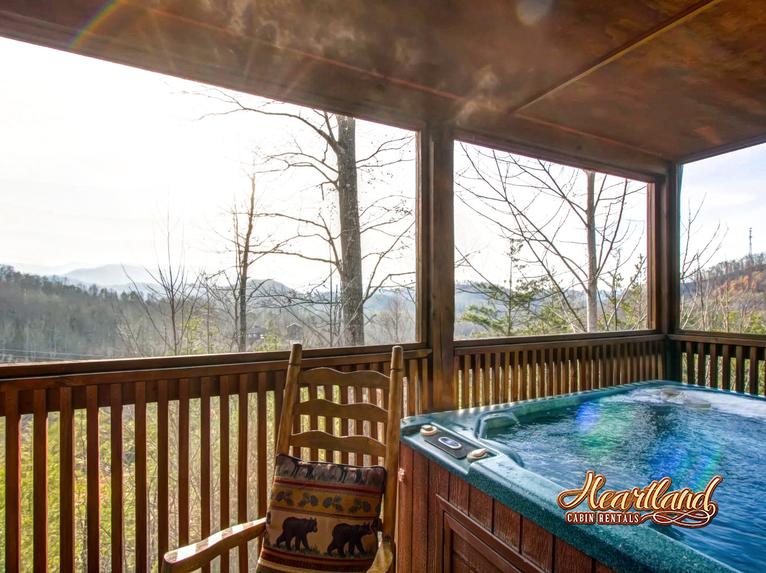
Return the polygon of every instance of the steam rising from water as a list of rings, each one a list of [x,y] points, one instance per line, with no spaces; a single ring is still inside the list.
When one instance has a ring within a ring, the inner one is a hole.
[[[517,16],[520,22],[527,26],[534,26],[544,18],[550,11],[555,0],[518,0],[516,7]]]

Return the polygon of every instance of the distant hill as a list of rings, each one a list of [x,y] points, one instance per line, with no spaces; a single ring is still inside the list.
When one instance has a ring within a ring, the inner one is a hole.
[[[746,256],[738,259],[723,261],[703,271],[702,276],[696,276],[682,285],[682,294],[687,296],[696,292],[701,285],[710,290],[727,290],[733,294],[742,293],[766,293],[766,253],[759,253],[751,256]]]
[[[115,264],[110,264],[89,268],[79,268],[68,272],[63,275],[64,278],[72,282],[87,285],[93,284],[121,292],[128,289],[132,282],[141,283],[150,283],[154,282],[150,273],[145,268],[136,266],[126,266]]]
[[[150,273],[142,267],[133,265],[108,264],[94,267],[81,267],[71,264],[58,265],[52,266],[11,263],[0,262],[0,265],[6,264],[10,267],[21,273],[54,279],[66,284],[88,287],[92,285],[112,290],[119,293],[131,291],[131,281],[135,281],[139,286],[153,283]]]

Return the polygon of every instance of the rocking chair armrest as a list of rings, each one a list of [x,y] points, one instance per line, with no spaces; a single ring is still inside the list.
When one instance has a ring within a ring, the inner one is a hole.
[[[373,564],[367,571],[367,573],[385,573],[391,570],[395,556],[395,545],[392,539],[383,539],[378,548]]]
[[[266,529],[266,519],[262,518],[257,520],[233,526],[218,532],[199,542],[182,547],[164,554],[162,565],[162,573],[183,573],[195,570],[208,563],[225,552],[231,549],[263,535]]]

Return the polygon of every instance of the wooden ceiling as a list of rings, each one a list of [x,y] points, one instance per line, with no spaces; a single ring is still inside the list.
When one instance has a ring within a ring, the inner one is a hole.
[[[0,35],[28,41],[293,102],[416,127],[427,122],[448,122],[467,138],[583,160],[629,172],[664,174],[669,162],[694,158],[766,140],[766,11],[763,0],[647,0],[624,2],[609,0],[369,0],[55,0],[0,0]]]

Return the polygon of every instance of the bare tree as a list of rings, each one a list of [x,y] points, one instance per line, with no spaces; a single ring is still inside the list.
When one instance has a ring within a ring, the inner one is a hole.
[[[720,223],[700,242],[699,218],[705,202],[704,197],[695,208],[689,202],[686,207],[686,213],[681,222],[680,285],[681,290],[680,311],[680,324],[682,328],[696,328],[708,331],[712,327],[711,305],[714,283],[708,276],[708,269],[720,250],[726,234]],[[695,240],[699,246],[694,248]]]
[[[131,293],[138,302],[149,325],[163,347],[163,355],[176,355],[194,352],[193,344],[197,326],[195,322],[200,298],[201,276],[186,267],[184,260],[182,243],[179,253],[174,252],[171,235],[170,224],[168,219],[165,234],[164,255],[165,261],[160,263],[153,269],[146,269],[151,281],[141,285],[128,275]],[[141,332],[126,324],[125,331],[131,336],[136,336]],[[142,347],[136,342],[136,348]]]
[[[621,276],[620,270],[631,264],[639,248],[641,234],[625,214],[632,197],[646,192],[646,186],[640,183],[503,152],[462,145],[465,164],[457,173],[458,199],[492,226],[504,240],[516,240],[522,245],[525,261],[535,272],[530,278],[545,280],[548,288],[556,295],[561,317],[572,331],[594,331],[604,326],[605,319],[602,290],[608,286],[607,278]]]
[[[233,344],[240,353],[248,350],[248,328],[251,303],[267,280],[252,282],[252,274],[256,262],[280,248],[284,243],[274,243],[270,234],[258,234],[256,227],[258,221],[260,207],[257,192],[257,174],[254,167],[247,172],[248,192],[243,201],[235,201],[229,213],[231,221],[230,232],[224,238],[227,244],[227,252],[233,257],[233,266],[213,275],[209,286],[210,290],[233,324]],[[216,281],[225,283],[222,288]]]
[[[312,330],[318,327],[314,306],[340,305],[341,323],[333,322],[334,312],[328,313],[329,344],[361,345],[365,343],[364,329],[365,325],[364,304],[380,289],[411,273],[385,272],[386,262],[403,249],[414,228],[414,218],[404,196],[383,197],[363,203],[359,184],[360,172],[368,173],[406,160],[414,137],[410,134],[385,140],[367,155],[357,156],[356,121],[350,117],[270,102],[251,108],[232,94],[212,88],[203,94],[225,106],[225,111],[208,113],[204,117],[244,113],[283,118],[302,131],[285,150],[263,154],[264,172],[306,170],[315,176],[314,188],[321,194],[318,209],[307,215],[279,212],[259,213],[257,217],[266,217],[280,221],[281,227],[294,229],[292,233],[282,237],[280,246],[269,249],[267,254],[295,257],[309,262],[326,264],[330,269],[322,283],[307,291],[320,296],[274,296],[275,304],[281,308],[292,307],[296,318]],[[376,247],[363,253],[362,244],[364,237],[374,237]],[[320,254],[306,245],[318,243],[326,245]],[[335,298],[333,280],[337,280],[339,295]],[[339,326],[339,338],[334,337],[333,328]]]
[[[380,342],[401,341],[412,340],[414,323],[412,310],[414,306],[410,299],[408,290],[402,289],[391,290],[390,296],[386,298],[386,303],[383,309],[375,314],[372,320],[380,330]]]

